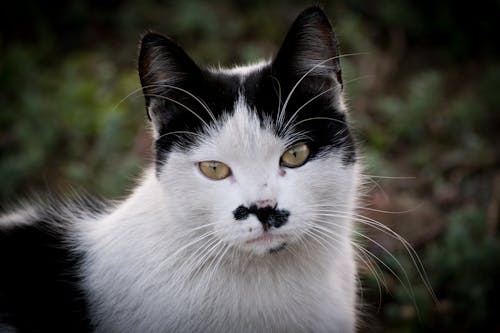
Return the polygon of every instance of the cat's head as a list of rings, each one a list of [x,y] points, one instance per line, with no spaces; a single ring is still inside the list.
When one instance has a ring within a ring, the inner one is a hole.
[[[300,14],[293,24],[274,60],[232,69],[202,69],[171,39],[152,33],[146,34],[142,40],[139,59],[139,71],[148,113],[154,129],[156,156],[156,174],[165,191],[172,214],[190,230],[196,230],[218,240],[223,244],[260,254],[275,252],[324,228],[335,228],[340,237],[348,232],[341,211],[350,211],[355,193],[356,151],[346,119],[346,111],[342,97],[342,79],[336,38],[328,19],[320,8],[312,7]],[[340,211],[336,219],[332,207]],[[336,226],[327,221],[339,221]]]

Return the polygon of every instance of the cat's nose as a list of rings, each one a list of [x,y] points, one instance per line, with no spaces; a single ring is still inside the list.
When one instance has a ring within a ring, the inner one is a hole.
[[[273,227],[278,228],[287,223],[290,212],[286,210],[282,209],[276,209],[276,202],[268,202],[265,206],[260,208],[254,205],[249,208],[250,213],[253,213],[261,223],[263,227],[264,231],[266,231]]]
[[[277,204],[276,200],[268,199],[266,200],[257,200],[255,203],[255,204],[258,209],[265,208],[274,208],[278,205]]]

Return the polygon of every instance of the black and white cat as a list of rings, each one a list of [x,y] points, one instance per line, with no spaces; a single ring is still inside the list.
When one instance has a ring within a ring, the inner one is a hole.
[[[129,198],[119,204],[105,205],[85,198],[71,204],[35,206],[1,216],[0,225],[0,331],[12,332],[354,332],[356,323],[356,266],[351,238],[353,209],[356,203],[359,178],[359,167],[342,96],[342,79],[336,38],[328,19],[319,7],[312,7],[301,13],[292,26],[275,58],[253,65],[228,69],[200,69],[172,39],[148,32],[142,39],[139,58],[139,73],[154,134],[156,161]]]

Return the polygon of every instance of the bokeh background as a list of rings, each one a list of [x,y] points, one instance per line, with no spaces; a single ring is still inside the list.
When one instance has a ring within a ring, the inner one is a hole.
[[[366,199],[360,214],[390,227],[403,236],[419,254],[438,300],[433,300],[415,263],[402,242],[387,234],[365,226],[359,240],[374,256],[363,253],[365,260],[361,265],[362,332],[499,332],[500,268],[499,214],[500,204],[500,44],[498,39],[499,1],[478,1],[471,3],[452,1],[336,0],[322,3],[336,29],[342,53],[364,53],[342,58],[346,94],[366,166]],[[152,162],[151,145],[136,68],[137,47],[140,35],[149,28],[173,36],[199,64],[229,65],[273,56],[295,16],[312,2],[306,1],[162,1],[88,0],[46,1],[24,0],[2,3],[0,13],[0,202],[3,210],[19,199],[39,194],[72,191],[84,191],[114,199],[123,198],[132,187],[142,168]]]

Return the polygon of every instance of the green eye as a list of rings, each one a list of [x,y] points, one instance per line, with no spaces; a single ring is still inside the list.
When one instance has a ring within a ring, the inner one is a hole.
[[[215,161],[202,161],[204,162],[199,162],[199,168],[202,173],[207,177],[214,180],[221,180],[228,177],[231,173],[231,171],[229,167],[225,164],[221,162]]]
[[[297,143],[299,144],[294,145],[285,151],[285,152],[281,157],[281,165],[291,168],[295,168],[303,165],[306,161],[309,156],[310,152],[309,148],[306,144],[302,143]]]

